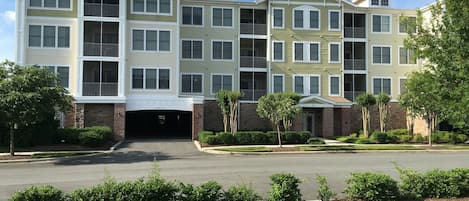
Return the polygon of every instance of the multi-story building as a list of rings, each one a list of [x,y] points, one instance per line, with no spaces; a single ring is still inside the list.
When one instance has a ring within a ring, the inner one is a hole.
[[[411,52],[403,47],[406,27],[399,21],[402,16],[415,17],[416,11],[390,8],[391,0],[356,0],[352,2],[345,0],[258,0],[254,2],[243,2],[230,0],[17,0],[17,25],[16,62],[21,65],[35,65],[47,67],[61,78],[61,83],[75,98],[73,111],[64,115],[63,125],[81,127],[97,125],[108,125],[114,129],[116,139],[141,134],[165,134],[197,137],[196,133],[201,129],[222,130],[221,115],[213,95],[220,90],[238,90],[244,93],[239,109],[239,129],[268,129],[270,124],[256,116],[256,100],[267,93],[286,92],[295,92],[305,97],[299,102],[303,112],[294,123],[294,129],[311,131],[313,135],[320,136],[347,134],[359,126],[360,112],[352,105],[356,96],[365,92],[376,94],[383,92],[392,96],[394,102],[402,91],[406,75],[420,67]],[[391,103],[391,127],[405,127],[405,112],[395,103]]]

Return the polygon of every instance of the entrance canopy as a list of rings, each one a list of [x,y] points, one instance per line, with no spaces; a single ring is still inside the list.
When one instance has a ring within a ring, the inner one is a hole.
[[[303,98],[302,98],[299,102],[298,106],[302,108],[350,108],[353,104],[352,102],[342,97],[321,96],[311,96]]]

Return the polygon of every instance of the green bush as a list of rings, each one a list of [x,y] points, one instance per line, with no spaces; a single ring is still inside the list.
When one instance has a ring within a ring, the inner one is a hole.
[[[464,143],[468,140],[468,136],[464,134],[457,134],[457,143]]]
[[[270,189],[268,200],[271,201],[300,201],[301,199],[301,195],[299,187],[300,180],[298,178],[291,174],[275,174],[271,176],[270,175],[271,183],[271,191]]]
[[[244,145],[248,145],[252,143],[252,140],[251,135],[252,137],[251,131],[241,131],[236,133],[235,134],[236,142],[239,144]]]
[[[359,138],[354,136],[350,135],[352,136],[345,136],[337,138],[338,141],[346,143],[355,143],[358,139]]]
[[[214,181],[209,181],[205,183],[204,183],[199,186],[195,188],[195,192],[196,198],[195,200],[204,201],[218,201],[222,199],[223,197],[223,191],[221,185]]]
[[[62,191],[54,187],[50,186],[41,186],[39,187],[33,186],[30,187],[25,189],[25,190],[14,193],[10,199],[8,200],[13,201],[61,201],[66,200]]]
[[[251,140],[252,140],[251,144],[274,144],[276,135],[274,136],[270,135],[267,133],[258,133],[251,135]]]
[[[316,178],[317,181],[319,186],[317,198],[322,201],[329,201],[333,199],[336,195],[336,194],[329,186],[325,177],[321,176],[318,175]]]
[[[311,138],[311,132],[307,131],[299,131],[300,139],[301,143],[303,144],[307,143],[307,140]]]
[[[360,138],[354,142],[356,143],[354,144],[374,144],[377,143],[373,140],[366,138]]]
[[[282,133],[285,137],[285,144],[304,144],[307,140],[306,138],[303,142],[302,140],[303,140],[298,132],[290,131],[285,131],[287,132]]]
[[[100,134],[93,130],[87,130],[89,131],[81,132],[79,135],[79,139],[80,145],[91,147],[97,147],[103,145],[106,141],[106,140],[103,135]]]
[[[103,139],[108,140],[112,139],[112,134],[113,136],[112,130],[113,129],[107,126],[94,126],[92,127],[85,128],[85,130],[97,132],[96,133],[99,135],[103,137]]]
[[[210,136],[214,136],[215,134],[211,131],[200,131],[198,134],[198,138],[199,142],[203,143],[207,143],[207,137]]]
[[[345,181],[347,185],[345,191],[344,191],[347,196],[352,199],[360,199],[366,201],[389,201],[398,200],[399,196],[399,190],[397,181],[393,180],[389,175],[374,173],[352,173],[352,177]]]
[[[311,137],[313,138],[309,138],[306,143],[307,144],[325,144],[325,141],[319,138]]]
[[[383,132],[376,131],[371,134],[370,139],[371,139],[375,141],[380,144],[383,144],[388,143],[388,136],[387,134]]]
[[[405,129],[394,129],[392,130],[387,131],[385,132],[389,135],[400,136],[405,135],[409,135],[409,130]]]
[[[417,143],[422,143],[426,142],[425,138],[421,135],[419,134],[414,134],[412,141],[412,142]]]
[[[245,185],[242,185],[238,186],[233,186],[228,189],[224,194],[225,198],[224,197],[224,201],[257,201],[261,200],[261,197],[251,188]]]
[[[410,135],[399,135],[399,141],[402,143],[408,143],[412,141],[412,136]]]
[[[219,136],[214,135],[212,136],[207,136],[206,139],[206,143],[210,145],[217,145],[222,144],[221,140],[220,140]]]
[[[455,141],[454,134],[450,132],[446,131],[437,131],[432,134],[432,142],[439,143],[451,143]]]
[[[232,145],[236,144],[236,140],[234,136],[230,133],[220,132],[221,133],[217,133],[216,136],[217,137],[219,142],[222,144],[228,145]]]
[[[57,137],[56,137],[59,143],[74,144],[79,144],[79,136],[80,132],[83,132],[83,129],[75,128],[64,128],[62,129],[58,129],[57,132]]]

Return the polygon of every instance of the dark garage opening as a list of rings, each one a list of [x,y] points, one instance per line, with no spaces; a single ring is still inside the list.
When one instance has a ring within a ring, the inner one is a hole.
[[[130,111],[126,113],[126,138],[131,138],[191,138],[192,122],[192,112],[184,111]]]

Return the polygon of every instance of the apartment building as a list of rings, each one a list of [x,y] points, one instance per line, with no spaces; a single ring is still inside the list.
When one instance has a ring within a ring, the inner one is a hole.
[[[84,127],[98,125],[107,125],[113,127],[116,140],[140,135],[155,136],[167,135],[197,138],[197,132],[201,130],[222,130],[221,114],[213,95],[220,90],[238,90],[244,93],[239,110],[239,128],[249,130],[271,128],[269,122],[258,117],[255,110],[258,98],[268,93],[285,92],[295,92],[305,97],[299,102],[302,112],[294,122],[293,128],[297,130],[310,130],[314,136],[344,135],[359,127],[360,112],[352,105],[356,96],[365,92],[376,94],[383,92],[391,95],[395,101],[403,90],[402,86],[409,72],[417,70],[419,66],[412,53],[403,47],[406,27],[400,21],[401,16],[415,17],[416,11],[410,10],[391,9],[391,0],[356,0],[352,2],[345,0],[260,0],[249,2],[228,0],[17,0],[16,62],[21,65],[35,65],[46,68],[58,74],[62,85],[68,89],[75,99],[73,111],[63,115],[63,126]],[[396,128],[405,127],[405,112],[394,102],[391,106],[390,127]]]

